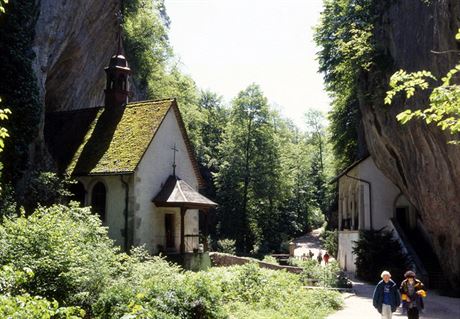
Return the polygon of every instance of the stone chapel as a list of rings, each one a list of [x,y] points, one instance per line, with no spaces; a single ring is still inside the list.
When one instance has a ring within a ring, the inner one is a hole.
[[[153,100],[130,102],[129,78],[131,70],[126,59],[121,52],[119,43],[117,53],[110,58],[109,64],[105,69],[106,75],[105,106],[50,113],[46,115],[45,130],[45,138],[50,152],[58,166],[58,170],[69,175],[78,181],[73,190],[75,197],[82,205],[91,206],[93,211],[99,215],[104,225],[108,227],[109,235],[125,252],[134,246],[145,245],[149,252],[184,253],[207,247],[207,229],[199,229],[199,211],[206,219],[206,211],[218,205],[198,192],[204,184],[176,99]]]

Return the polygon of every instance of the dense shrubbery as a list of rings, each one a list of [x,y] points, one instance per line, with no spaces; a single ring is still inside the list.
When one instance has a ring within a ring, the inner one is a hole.
[[[215,283],[211,282],[205,273],[198,273],[184,272],[178,267],[170,264],[160,257],[150,257],[140,250],[134,254],[127,268],[117,279],[113,281],[101,295],[94,307],[95,314],[101,318],[120,318],[128,314],[135,318],[211,318],[225,318],[225,312],[222,307],[219,291]]]
[[[337,258],[338,248],[338,231],[331,231],[325,230],[325,231],[321,233],[321,237],[320,238],[323,246],[329,254],[335,258]]]
[[[212,282],[217,283],[222,293],[222,300],[225,305],[225,309],[235,318],[322,318],[334,309],[338,309],[341,305],[341,299],[338,293],[323,290],[307,290],[302,288],[303,284],[297,275],[283,271],[276,271],[260,268],[255,264],[245,264],[247,265],[211,269],[208,274]]]
[[[234,255],[236,253],[236,249],[235,244],[236,244],[235,240],[229,239],[222,239],[217,241],[217,251]]]
[[[289,261],[290,264],[294,266],[301,267],[304,269],[301,275],[301,281],[306,285],[315,285],[325,287],[334,287],[347,288],[351,287],[351,284],[340,268],[336,261],[330,261],[327,265],[323,266],[319,264],[316,260],[303,260],[291,258]]]
[[[266,255],[262,260],[263,262],[277,265],[279,264],[276,258],[270,255]]]
[[[24,283],[23,287],[29,294],[41,296],[68,305],[79,305],[88,310],[95,301],[100,292],[106,287],[110,279],[122,270],[122,263],[124,255],[118,254],[107,234],[106,229],[102,227],[99,219],[86,208],[69,207],[58,205],[48,208],[38,208],[35,213],[28,217],[6,218],[0,228],[0,265],[11,265],[17,269],[30,268],[34,275],[31,279]]]
[[[0,305],[0,316],[6,317],[17,313],[20,318],[35,318],[39,312],[45,318],[79,318],[85,316],[89,318],[158,318],[178,319],[187,318],[227,318],[230,312],[234,318],[320,318],[340,306],[340,296],[333,292],[303,290],[300,276],[280,271],[261,269],[255,264],[225,268],[214,268],[206,272],[191,273],[170,264],[160,257],[151,257],[141,248],[136,249],[129,255],[119,252],[108,237],[106,228],[102,227],[99,219],[86,208],[70,207],[56,205],[49,208],[39,208],[33,215],[5,218],[0,227]]]
[[[393,274],[393,279],[397,282],[401,282],[402,276],[409,266],[409,262],[408,258],[403,252],[400,243],[394,239],[392,232],[381,229],[382,230],[373,230],[361,231],[359,239],[356,243],[353,251],[356,256],[357,275],[364,280],[372,281],[379,280],[381,271],[386,270]]]
[[[0,270],[0,318],[62,318],[73,319],[82,318],[86,313],[78,307],[59,307],[58,301],[51,301],[39,296],[30,296],[23,287],[34,278],[34,273],[28,267],[21,270],[17,270],[10,266],[3,266]]]

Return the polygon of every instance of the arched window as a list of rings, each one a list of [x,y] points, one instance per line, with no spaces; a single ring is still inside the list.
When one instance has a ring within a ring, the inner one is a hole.
[[[106,188],[103,183],[99,182],[93,187],[92,193],[91,200],[92,211],[98,214],[103,222],[106,218]]]
[[[70,189],[71,194],[72,192],[72,196],[70,198],[71,201],[75,201],[80,203],[80,206],[84,206],[85,202],[85,199],[86,191],[83,184],[79,181],[78,180],[75,184],[71,184]]]

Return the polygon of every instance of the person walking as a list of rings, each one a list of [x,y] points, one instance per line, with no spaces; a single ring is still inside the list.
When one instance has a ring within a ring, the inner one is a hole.
[[[401,302],[401,298],[400,293],[395,282],[391,278],[391,274],[387,271],[382,271],[381,276],[382,280],[377,284],[374,290],[373,297],[373,305],[381,315],[381,319],[391,319],[393,314],[399,306]]]
[[[314,255],[314,254],[311,250],[311,248],[308,253],[308,257],[311,261],[313,259]]]
[[[327,252],[328,251],[326,251],[323,257],[323,258],[325,265],[327,265],[329,261],[330,256],[329,255]]]
[[[403,302],[403,306],[406,311],[407,309],[407,315],[409,319],[418,319],[420,311],[424,308],[423,300],[422,298],[426,297],[426,291],[424,285],[420,280],[416,279],[416,274],[412,271],[408,271],[404,274],[405,280],[401,283],[400,290]]]
[[[320,265],[321,263],[323,258],[322,253],[320,250],[318,253],[317,260]]]

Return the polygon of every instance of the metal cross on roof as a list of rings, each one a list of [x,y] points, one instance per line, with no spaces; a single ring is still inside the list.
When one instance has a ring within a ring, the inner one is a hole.
[[[175,145],[171,148],[173,151],[173,166],[172,164],[173,170],[173,176],[176,176],[176,152],[180,151],[176,148],[176,144],[173,144]]]
[[[122,32],[122,28],[124,20],[124,17],[121,10],[118,10],[115,15],[116,17],[118,28],[117,34],[118,42],[117,55],[121,54],[121,44]]]

